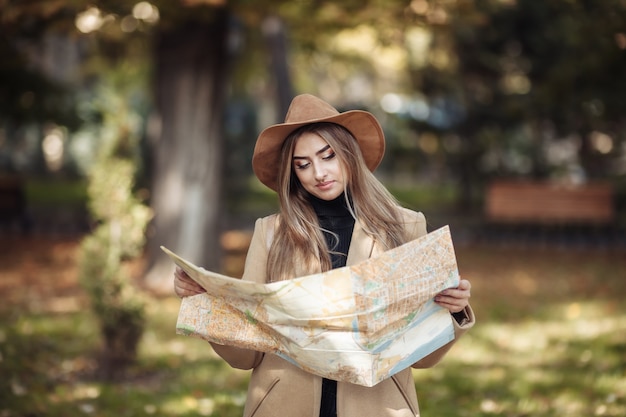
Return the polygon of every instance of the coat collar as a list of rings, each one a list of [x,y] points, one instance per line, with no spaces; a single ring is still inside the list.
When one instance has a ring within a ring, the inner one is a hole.
[[[355,223],[350,246],[348,253],[347,261],[346,265],[348,266],[356,264],[369,258],[374,254],[375,244],[374,246],[375,241],[370,235],[366,233],[359,221],[356,221]]]
[[[360,221],[356,220],[354,227],[351,242],[346,263],[347,267],[353,265],[368,259],[373,256],[377,255],[381,251],[378,245],[375,245],[375,241],[370,235],[366,233]],[[274,226],[267,229],[270,231],[266,237],[268,250],[270,247],[274,232],[275,227],[277,227],[278,217],[277,215],[273,225]],[[319,265],[315,272],[301,270],[296,266],[296,276],[307,275],[313,273],[321,273],[321,265]]]

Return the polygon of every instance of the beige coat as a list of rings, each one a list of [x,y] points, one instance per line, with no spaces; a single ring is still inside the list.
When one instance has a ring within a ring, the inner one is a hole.
[[[212,344],[216,352],[232,366],[239,369],[253,369],[244,410],[244,417],[319,417],[322,377],[305,372],[276,355]],[[414,381],[410,369],[406,369],[372,387],[367,387],[341,382],[337,383],[337,411],[339,417],[410,417],[419,416],[418,403]],[[266,282],[266,264],[269,245],[273,236],[276,214],[256,221],[254,232],[246,260],[243,279],[261,282]],[[382,249],[356,222],[347,259],[347,265],[351,265],[381,253]],[[410,236],[416,238],[426,234],[426,223],[423,214],[404,209],[404,214]],[[414,368],[426,368],[435,365],[453,345],[453,341],[413,365]],[[460,326],[454,319],[456,339],[474,325],[474,314],[469,306],[465,311],[465,318]],[[320,271],[298,271],[298,277]]]

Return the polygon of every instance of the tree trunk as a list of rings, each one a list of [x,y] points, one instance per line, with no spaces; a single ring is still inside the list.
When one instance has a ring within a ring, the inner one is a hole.
[[[278,115],[276,122],[282,122],[287,111],[294,94],[289,70],[287,54],[287,40],[284,25],[281,19],[276,16],[270,16],[264,19],[262,28],[265,39],[268,52],[270,72],[275,83]]]
[[[145,277],[145,285],[157,293],[172,293],[173,268],[170,260],[159,249],[160,244],[167,247],[199,265],[212,270],[219,269],[220,251],[219,239],[220,231],[222,168],[222,123],[225,100],[229,54],[227,48],[229,24],[228,12],[222,9],[213,23],[199,22],[187,22],[161,33],[156,48],[156,97],[161,126],[160,133],[154,144],[154,169],[151,202],[155,215],[148,243],[149,269]]]

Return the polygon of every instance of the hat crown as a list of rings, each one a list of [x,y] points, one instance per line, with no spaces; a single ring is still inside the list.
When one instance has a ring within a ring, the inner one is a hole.
[[[268,127],[262,131],[257,139],[252,160],[253,169],[258,179],[271,189],[278,191],[277,167],[281,162],[281,152],[282,146],[287,137],[300,127],[311,124],[325,122],[337,124],[348,130],[356,140],[362,152],[365,163],[369,170],[373,171],[378,165],[383,157],[385,146],[382,128],[372,113],[360,110],[352,110],[341,113],[332,106],[316,96],[308,94],[302,94],[295,97],[292,101],[285,117],[285,122]]]
[[[298,123],[331,117],[340,114],[337,110],[329,104],[315,96],[308,94],[302,94],[294,98],[288,109],[285,119],[285,123]]]

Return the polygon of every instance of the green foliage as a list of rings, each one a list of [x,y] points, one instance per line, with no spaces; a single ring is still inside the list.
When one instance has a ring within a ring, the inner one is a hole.
[[[0,62],[0,126],[20,126],[30,123],[45,123],[52,120],[71,129],[77,128],[80,123],[76,113],[76,98],[73,91],[69,87],[58,81],[53,80],[30,67],[24,57],[24,47],[20,48],[13,38],[23,41],[28,38],[27,29],[23,28],[16,34],[14,28],[6,28],[3,20],[3,26],[0,30],[0,54],[3,58]],[[32,20],[30,24],[20,23],[26,27],[36,26]]]
[[[135,163],[133,159],[141,131],[135,122],[136,116],[123,95],[129,91],[116,89],[114,84],[112,89],[101,88],[101,104],[104,117],[101,132],[105,139],[97,159],[90,172],[88,190],[90,212],[97,225],[91,234],[83,239],[80,249],[79,278],[89,296],[92,309],[99,321],[105,345],[101,365],[106,377],[114,377],[135,359],[137,346],[145,325],[145,301],[133,284],[128,269],[128,262],[140,255],[145,242],[145,229],[151,217],[151,211],[134,194]]]
[[[124,263],[140,254],[144,243],[144,229],[150,217],[148,208],[134,201],[126,189],[118,185],[116,189],[104,188],[113,194],[110,205],[102,201],[105,210],[100,212],[102,221],[91,234],[83,240],[81,247],[80,277],[83,285],[92,299],[92,307],[104,326],[108,328],[125,323],[141,327],[143,319],[143,303],[133,289],[129,274],[124,267]],[[116,180],[124,176],[124,170],[114,163],[109,167],[119,169],[106,176]],[[126,193],[124,201],[113,201],[120,198]],[[109,194],[100,192],[97,187],[95,193],[101,195]]]
[[[562,0],[549,2],[520,0],[516,1],[464,2],[445,6],[450,24],[432,27],[434,51],[446,52],[448,63],[442,67],[434,60],[424,67],[411,68],[414,89],[424,92],[431,101],[439,97],[462,105],[462,117],[442,130],[459,134],[463,140],[460,158],[475,171],[481,169],[492,175],[553,177],[563,176],[555,162],[545,160],[544,147],[575,136],[580,142],[577,158],[587,177],[592,179],[616,177],[620,145],[624,143],[623,127],[625,122],[622,109],[626,103],[623,92],[626,87],[624,79],[615,75],[626,71],[622,41],[625,5],[620,1],[591,2]],[[595,149],[590,136],[593,131],[605,133],[611,137],[613,151]],[[441,131],[441,126],[416,123],[416,129]],[[466,168],[456,175],[473,175],[475,182],[481,179]],[[478,161],[486,162],[488,156],[490,163],[479,167]]]

